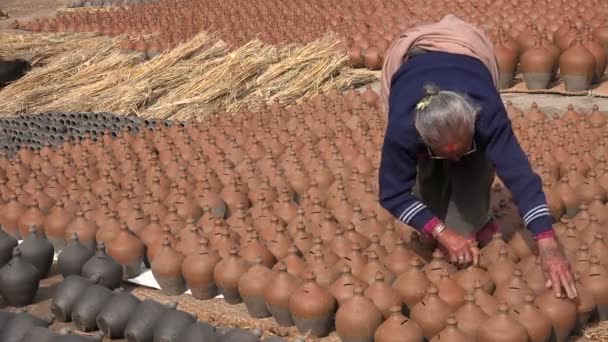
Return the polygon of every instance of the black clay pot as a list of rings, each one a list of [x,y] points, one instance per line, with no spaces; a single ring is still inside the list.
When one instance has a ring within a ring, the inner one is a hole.
[[[200,341],[209,342],[218,342],[218,337],[215,331],[215,327],[207,323],[203,322],[196,322],[185,329],[180,335],[177,341],[182,342],[202,342]]]
[[[51,330],[45,327],[36,326],[29,330],[21,341],[22,342],[54,342],[57,336],[58,335]]]
[[[70,275],[58,285],[51,303],[51,311],[58,321],[65,322],[71,321],[72,317],[72,309],[76,301],[88,287],[93,285],[99,280],[96,277],[89,279],[76,275]]]
[[[105,250],[105,244],[102,242],[97,242],[97,249],[94,255],[83,265],[81,273],[84,277],[99,276],[99,284],[110,289],[114,289],[120,286],[122,279],[123,271],[122,266],[107,254]]]
[[[97,316],[96,320],[98,328],[105,334],[103,335],[111,339],[119,339],[124,337],[124,332],[128,321],[131,316],[140,302],[139,299],[130,293],[121,291],[114,295]]]
[[[18,246],[18,242],[15,238],[4,231],[0,225],[0,267],[4,266],[12,257],[12,252],[14,248]]]
[[[2,310],[0,310],[0,331],[2,331],[7,323],[9,321],[16,316],[16,313]]]
[[[100,332],[95,332],[88,336],[75,334],[69,329],[64,329],[60,330],[58,335],[53,342],[101,342],[103,339],[103,334]]]
[[[76,233],[74,233],[65,248],[59,253],[57,262],[60,271],[63,276],[66,277],[70,275],[80,275],[84,264],[96,253],[88,248],[80,242]]]
[[[280,337],[276,336],[270,336],[263,339],[262,342],[287,342],[286,340]]]
[[[21,342],[28,332],[35,327],[48,327],[53,322],[53,318],[42,319],[34,316],[26,312],[16,314],[12,319],[8,321],[4,328],[0,333],[0,341],[5,342]]]
[[[170,310],[164,313],[162,319],[155,325],[153,336],[153,342],[177,342],[180,334],[182,332],[195,322],[197,318],[189,313],[179,310]]]
[[[234,328],[225,331],[219,338],[219,342],[260,342],[261,331],[257,330],[257,329],[253,332],[248,331],[242,329]]]
[[[96,317],[113,295],[112,291],[105,287],[97,284],[95,284],[88,287],[78,298],[75,302],[72,309],[72,320],[76,326],[80,331],[87,332],[97,330]]]
[[[155,301],[146,299],[141,302],[136,308],[128,322],[125,331],[125,338],[130,342],[147,342],[152,341],[154,328],[155,328],[161,318],[167,311],[176,307],[176,303],[172,303],[169,305],[164,305]]]
[[[40,278],[38,269],[21,258],[21,253],[19,247],[13,249],[13,258],[4,266],[0,270],[0,292],[8,304],[12,306],[24,306],[32,304],[34,298],[39,287]]]
[[[40,237],[35,226],[29,226],[29,236],[25,238],[19,246],[23,260],[27,261],[38,269],[41,279],[45,278],[49,271],[53,261],[54,253],[54,249],[50,242],[44,237]]]

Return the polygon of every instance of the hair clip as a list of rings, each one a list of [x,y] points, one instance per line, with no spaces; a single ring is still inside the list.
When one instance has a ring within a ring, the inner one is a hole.
[[[427,96],[417,103],[416,108],[418,110],[422,110],[426,108],[429,104],[431,100],[431,97]]]

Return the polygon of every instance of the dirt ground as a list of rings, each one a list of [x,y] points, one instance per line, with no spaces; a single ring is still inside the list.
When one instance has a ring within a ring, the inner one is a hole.
[[[8,13],[9,18],[5,20],[0,20],[0,32],[9,28],[9,26],[15,19],[20,20],[28,20],[35,17],[52,16],[58,8],[64,7],[71,0],[2,0],[0,3],[0,8]]]

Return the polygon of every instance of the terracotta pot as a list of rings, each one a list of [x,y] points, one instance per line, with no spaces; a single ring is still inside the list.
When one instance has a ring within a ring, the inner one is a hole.
[[[342,341],[374,341],[374,331],[379,327],[383,320],[382,314],[370,299],[363,295],[364,288],[360,286],[356,286],[354,290],[354,295],[338,308],[335,320],[336,330]]]
[[[390,309],[391,314],[376,330],[374,334],[374,342],[418,342],[423,340],[423,332],[419,325],[413,320],[408,318],[402,314],[400,306],[395,306]]]
[[[500,304],[498,313],[489,319],[478,329],[477,340],[481,342],[498,341],[522,341],[520,342],[528,341],[528,335],[525,327],[509,315],[508,306],[504,304]]]

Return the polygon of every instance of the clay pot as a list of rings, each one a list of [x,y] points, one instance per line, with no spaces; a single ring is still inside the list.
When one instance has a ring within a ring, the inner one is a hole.
[[[427,295],[418,303],[412,307],[410,317],[421,327],[425,338],[430,339],[444,329],[446,324],[446,321],[450,314],[450,308],[439,296],[439,290],[434,286],[428,287]]]
[[[494,47],[494,53],[495,53],[499,68],[500,78],[499,85],[500,89],[506,89],[510,87],[517,65],[517,61],[518,53],[509,47],[504,44],[505,37],[504,36],[504,31],[502,31],[502,36],[499,32],[498,43]]]
[[[507,304],[500,304],[497,314],[486,320],[484,324],[479,327],[477,337],[477,341],[483,342],[498,341],[513,341],[511,342],[519,341],[523,342],[528,341],[528,336],[525,327],[512,317],[509,314]]]
[[[477,281],[475,284],[473,294],[475,298],[475,302],[482,308],[487,315],[492,316],[497,312],[499,303],[496,298],[487,293],[483,288],[481,282]]]
[[[477,335],[477,330],[489,317],[475,301],[475,298],[472,291],[464,297],[465,303],[455,312],[454,316],[458,322],[458,326],[461,331],[469,336],[473,337]]]
[[[366,288],[364,292],[364,295],[371,300],[380,311],[385,318],[388,318],[391,314],[390,307],[397,306],[401,306],[401,300],[398,294],[384,278],[383,273],[377,272],[375,281]]]
[[[114,289],[120,286],[122,279],[122,266],[105,253],[105,245],[102,241],[97,244],[97,249],[95,253],[83,266],[81,271],[81,275],[88,278],[95,277],[99,278],[98,284],[106,287],[110,289]]]
[[[459,329],[457,320],[452,316],[447,319],[445,328],[431,339],[430,342],[451,341],[457,342],[461,342],[470,341],[471,337]]]
[[[238,248],[232,247],[228,256],[217,263],[214,269],[214,278],[218,288],[223,295],[226,302],[230,304],[235,304],[240,303],[242,299],[238,291],[238,282],[241,276],[249,269],[250,265],[249,263],[238,255]]]
[[[71,238],[72,234],[76,233],[80,242],[84,245],[92,250],[95,250],[96,242],[95,238],[98,228],[98,226],[93,222],[85,218],[83,212],[79,210],[76,214],[75,219],[68,225],[65,231],[66,236],[66,240]]]
[[[218,339],[218,335],[216,333],[216,328],[204,322],[199,321],[192,324],[186,328],[178,338],[178,341],[183,342],[191,342],[208,341],[213,341]]]
[[[516,266],[514,262],[508,257],[508,252],[506,246],[502,246],[500,251],[499,256],[491,265],[488,269],[489,274],[497,288],[506,283],[510,280],[512,275],[515,270]]]
[[[183,255],[171,247],[171,243],[169,239],[164,239],[161,248],[157,253],[152,261],[152,272],[155,279],[161,287],[161,292],[167,295],[173,296],[183,294],[186,290],[186,282],[182,274],[182,263],[184,259]]]
[[[83,265],[94,255],[94,251],[80,243],[77,233],[73,233],[72,236],[67,245],[59,254],[57,258],[57,262],[59,269],[64,278],[70,275],[80,275]]]
[[[178,338],[182,332],[184,330],[198,320],[197,317],[183,311],[170,309],[165,312],[160,320],[155,325],[153,334],[154,336],[154,340],[161,341],[178,341]]]
[[[560,72],[561,77],[565,84],[566,90],[574,92],[588,90],[596,72],[596,61],[594,56],[583,44],[582,37],[578,35],[573,44],[566,50],[562,54],[559,60]]]
[[[588,34],[584,39],[583,46],[594,56],[595,60],[595,71],[593,79],[593,83],[597,83],[601,82],[601,77],[603,76],[606,69],[606,65],[608,64],[607,53],[603,47],[595,40],[592,34]]]
[[[552,325],[551,320],[536,307],[534,303],[535,297],[532,295],[526,295],[524,301],[521,305],[511,309],[511,314],[526,330],[531,342],[541,342],[548,341],[551,335]]]
[[[608,272],[604,266],[600,264],[599,259],[595,256],[591,258],[591,263],[586,273],[581,278],[581,282],[585,288],[592,294],[597,308],[600,320],[608,319]]]
[[[484,289],[487,293],[491,294],[495,291],[495,286],[493,281],[489,274],[484,270],[478,266],[473,264],[465,269],[457,272],[453,276],[456,281],[465,291],[469,292],[474,290],[476,281],[479,281]]]
[[[141,301],[131,293],[125,292],[119,292],[114,294],[103,308],[98,314],[96,318],[96,323],[102,333],[103,332],[104,336],[111,339],[117,339],[124,338],[124,332],[129,319],[134,312]]]
[[[17,240],[2,229],[0,229],[0,267],[5,265],[12,257],[12,253],[14,248],[18,246]]]
[[[587,289],[584,286],[580,281],[580,273],[575,273],[574,277],[578,295],[575,301],[577,305],[578,312],[577,319],[577,324],[576,329],[579,330],[583,329],[588,323],[591,318],[592,314],[596,312],[596,306],[594,298],[592,293]]]
[[[123,269],[123,278],[128,279],[137,277],[143,271],[144,246],[143,242],[132,233],[129,230],[126,224],[122,223],[119,231],[115,238],[110,241],[109,240],[107,252],[112,258],[122,265]]]
[[[0,292],[7,303],[12,306],[25,306],[32,303],[38,289],[40,280],[41,279],[39,270],[36,267],[22,259],[19,247],[15,247],[13,251],[12,259],[0,269]]]
[[[498,286],[494,295],[499,302],[503,302],[512,307],[516,307],[522,303],[526,295],[533,295],[534,293],[524,280],[521,270],[515,269],[512,274],[511,278],[507,282],[503,284]]]
[[[364,289],[360,286],[356,286],[354,290],[354,295],[338,308],[335,320],[336,330],[342,341],[348,342],[361,341],[368,341],[370,342],[374,340],[374,332],[379,327],[383,320],[382,314],[377,308],[371,300],[363,295]]]
[[[214,274],[215,267],[221,259],[217,253],[208,248],[208,239],[202,238],[200,245],[199,250],[189,254],[185,258],[181,266],[181,271],[189,289],[190,289],[193,297],[201,300],[214,298],[220,293],[215,283]]]
[[[409,319],[402,314],[400,306],[395,306],[390,309],[391,314],[376,330],[374,336],[374,342],[420,342],[424,339],[422,330],[414,320]]]
[[[151,341],[153,338],[154,329],[167,312],[176,307],[177,303],[173,302],[168,305],[164,305],[158,302],[148,299],[142,301],[137,305],[126,326],[124,335],[128,341]]]
[[[71,321],[72,311],[72,307],[80,295],[90,286],[96,283],[99,279],[96,277],[89,279],[76,275],[68,275],[58,286],[52,300],[50,310],[58,321],[65,322]]]
[[[80,331],[87,332],[97,330],[97,326],[96,319],[97,315],[112,296],[113,292],[104,286],[93,284],[85,289],[75,301],[72,308],[72,320]]]
[[[457,311],[464,303],[465,290],[453,279],[451,278],[448,270],[444,268],[440,279],[436,285],[439,291],[439,296],[443,301],[447,303],[451,310],[453,312]]]
[[[64,207],[63,200],[59,199],[49,214],[45,217],[44,224],[44,231],[47,238],[56,251],[60,251],[66,246],[66,241],[65,232],[67,227],[75,217],[73,213]]]
[[[40,279],[46,278],[53,262],[54,253],[53,246],[43,237],[39,237],[37,228],[32,226],[29,229],[29,236],[27,236],[19,246],[23,260],[35,266],[38,270]]]
[[[342,265],[340,269],[340,276],[333,282],[329,288],[331,293],[337,301],[340,306],[353,296],[355,287],[362,286],[364,289],[368,284],[352,274],[351,269],[348,265]]]
[[[328,335],[330,331],[332,317],[336,309],[337,305],[335,298],[331,295],[329,291],[318,285],[312,272],[307,272],[304,278],[304,282],[291,296],[289,300],[289,307],[295,322],[295,324],[299,332],[304,334],[308,333],[316,337],[323,337]]]
[[[28,333],[30,331],[35,327],[41,327],[48,328],[53,322],[52,316],[49,318],[39,318],[24,311],[22,311],[14,315],[6,324],[0,334],[0,339],[4,342],[21,342]]]
[[[262,264],[262,257],[257,257],[254,264],[241,276],[238,282],[238,290],[241,297],[244,302],[248,312],[251,317],[258,318],[269,317],[271,315],[266,306],[264,298],[264,292],[270,281],[274,276],[274,272]]]
[[[266,287],[264,294],[264,298],[268,310],[280,326],[290,327],[294,325],[293,318],[289,309],[289,300],[291,293],[295,292],[300,285],[299,279],[287,272],[287,265],[283,262],[279,262],[278,265],[277,272]]]
[[[521,67],[526,85],[529,90],[546,89],[553,78],[553,72],[555,68],[556,61],[554,56],[547,49],[542,46],[542,38],[537,36],[533,47],[524,52],[521,57]]]
[[[536,298],[535,303],[539,310],[551,320],[552,324],[552,337],[557,341],[567,341],[568,337],[575,327],[578,310],[577,309],[577,305],[562,292],[562,297],[557,298],[554,292],[550,289]]]
[[[418,258],[413,258],[411,262],[411,269],[403,273],[394,281],[392,286],[399,295],[403,303],[411,309],[415,305],[423,299],[427,292],[427,290],[432,283],[430,281],[422,270],[422,264]]]

